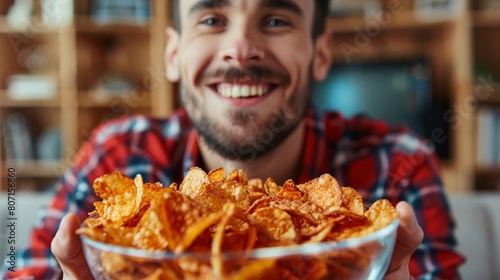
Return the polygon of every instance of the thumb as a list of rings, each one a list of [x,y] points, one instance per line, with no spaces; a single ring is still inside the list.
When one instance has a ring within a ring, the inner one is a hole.
[[[403,201],[398,203],[396,207],[400,224],[399,225],[397,233],[396,242],[392,258],[387,273],[389,273],[398,270],[408,270],[408,264],[411,256],[421,243],[424,235],[421,227],[419,226],[412,208],[408,203]]]
[[[73,213],[69,213],[62,219],[58,230],[51,244],[51,248],[52,252],[58,261],[63,272],[63,279],[94,279],[88,267],[83,253],[81,241],[79,237],[75,232],[80,225],[80,220],[77,215]]]

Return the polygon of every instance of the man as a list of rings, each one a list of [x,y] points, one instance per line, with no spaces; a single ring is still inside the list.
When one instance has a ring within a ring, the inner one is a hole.
[[[118,170],[132,177],[139,173],[148,181],[159,181],[167,185],[173,181],[179,182],[190,166],[199,166],[206,170],[223,167],[227,170],[243,169],[249,177],[274,178],[279,184],[290,178],[299,183],[329,172],[343,184],[356,187],[368,204],[383,197],[396,204],[400,222],[395,250],[385,279],[435,278],[454,279],[458,277],[457,268],[464,260],[454,249],[453,225],[439,176],[437,158],[428,144],[408,132],[392,130],[385,124],[360,117],[348,120],[335,113],[319,116],[309,107],[312,83],[326,78],[331,62],[331,37],[323,31],[328,1],[318,0],[178,0],[179,30],[167,29],[168,42],[165,56],[168,80],[179,83],[183,108],[167,120],[153,120],[142,117],[134,117],[113,121],[97,129],[90,141],[83,146],[81,156],[58,184],[58,192],[41,226],[33,231],[33,246],[23,255],[29,257],[25,264],[29,269],[20,269],[15,275],[37,274],[40,278],[63,275],[65,279],[87,279],[91,277],[83,256],[79,239],[74,233],[96,199],[91,186],[96,177]],[[49,253],[49,243],[62,269],[62,274]]]

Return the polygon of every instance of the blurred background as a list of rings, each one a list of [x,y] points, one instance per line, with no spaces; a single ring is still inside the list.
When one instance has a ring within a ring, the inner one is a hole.
[[[316,85],[313,102],[320,110],[336,109],[348,116],[363,113],[393,123],[407,125],[434,143],[442,164],[446,190],[453,193],[500,192],[500,130],[500,0],[335,0],[330,3],[328,25],[334,34],[334,63],[327,81]],[[51,185],[70,165],[80,146],[90,135],[93,128],[112,118],[138,113],[166,118],[178,105],[175,88],[164,79],[163,53],[165,44],[164,33],[165,27],[172,24],[170,1],[158,0],[1,0],[0,5],[0,114],[1,136],[0,163],[1,189],[6,190],[7,167],[15,167],[19,190],[38,190]]]

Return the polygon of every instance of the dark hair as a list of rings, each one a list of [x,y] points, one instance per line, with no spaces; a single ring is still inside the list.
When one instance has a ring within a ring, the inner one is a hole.
[[[313,25],[312,36],[314,40],[325,31],[325,21],[328,16],[328,12],[329,0],[314,0],[315,6],[315,11],[313,17]],[[179,4],[179,0],[172,0],[172,12],[175,26],[180,32],[180,27]]]

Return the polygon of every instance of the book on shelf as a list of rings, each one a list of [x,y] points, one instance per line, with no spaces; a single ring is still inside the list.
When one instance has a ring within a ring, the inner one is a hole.
[[[334,17],[358,16],[362,16],[370,13],[371,12],[378,12],[381,8],[381,2],[377,0],[329,0],[329,14]]]
[[[478,111],[477,136],[477,165],[483,167],[500,166],[500,108],[483,107]]]
[[[117,23],[136,24],[140,25],[148,23],[150,19],[150,0],[94,0],[92,3],[92,19],[98,24],[113,24]]]
[[[6,160],[14,160],[20,164],[35,159],[31,134],[26,117],[22,114],[18,113],[12,113],[7,116],[2,128],[2,137]]]

